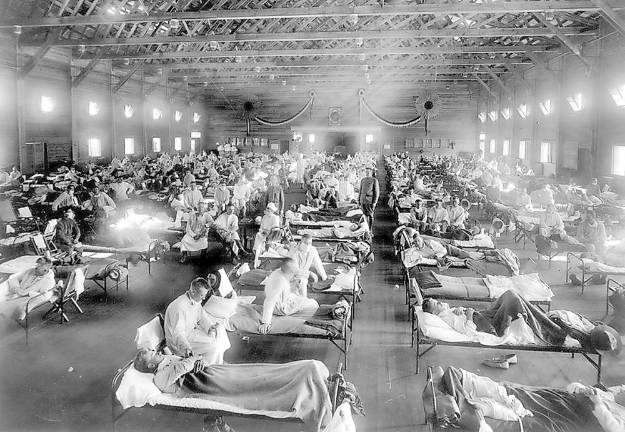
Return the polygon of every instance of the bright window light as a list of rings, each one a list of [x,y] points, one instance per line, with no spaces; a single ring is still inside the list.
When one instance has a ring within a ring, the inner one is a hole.
[[[124,151],[126,155],[133,155],[135,152],[134,146],[135,142],[133,137],[125,137],[124,140]]]
[[[498,112],[495,110],[491,111],[488,114],[489,119],[493,122],[496,122],[498,119]]]
[[[547,116],[551,114],[553,111],[552,101],[549,99],[544,100],[546,101],[540,102],[539,101],[539,106],[543,115]]]
[[[190,142],[191,147],[190,151],[192,152],[190,153],[195,153],[196,149],[196,141],[195,139],[191,139],[191,144]]]
[[[152,116],[154,120],[158,120],[162,118],[163,116],[163,111],[157,108],[153,108],[152,115]]]
[[[526,158],[527,142],[528,141],[522,140],[519,143],[519,157],[520,159],[524,159]]]
[[[578,112],[582,110],[584,108],[583,103],[583,97],[582,93],[578,93],[573,96],[571,96],[567,97],[567,101],[574,112]]]
[[[88,104],[88,112],[89,116],[97,116],[100,110],[99,105],[96,103],[98,102],[90,101]]]
[[[89,138],[88,143],[88,155],[91,157],[101,157],[101,143],[100,139],[96,138]]]
[[[192,131],[190,135],[190,137],[196,139],[201,138],[201,132],[199,131]]]
[[[501,110],[502,117],[506,120],[509,120],[511,117],[511,109],[508,107],[507,107]]]
[[[174,140],[174,150],[177,151],[181,151],[182,149],[182,138],[180,137],[175,137]]]
[[[551,154],[551,143],[549,142],[541,142],[540,155],[540,162],[543,163],[549,163],[552,161]]]
[[[128,119],[129,118],[133,117],[135,110],[133,106],[129,104],[125,104],[124,107],[124,117]]]
[[[374,139],[374,136],[371,134],[366,134],[365,137],[365,143],[368,144],[372,143]]]
[[[625,176],[625,146],[613,146],[612,165],[612,174],[614,175]]]
[[[52,98],[47,96],[41,96],[41,111],[47,113],[52,112],[54,108],[54,103]]]
[[[200,114],[196,112],[194,112],[193,115],[193,121],[194,123],[198,123],[200,120]]]
[[[485,123],[487,117],[485,112],[480,112],[478,115],[478,117],[481,123]]]
[[[529,115],[529,109],[527,104],[520,104],[517,108],[517,112],[519,113],[520,117],[524,119],[528,117]]]
[[[611,96],[618,107],[625,107],[625,85],[615,88],[609,90]]]
[[[309,134],[308,139],[309,143],[315,143],[315,135],[313,134]]]
[[[502,155],[504,156],[508,156],[510,151],[510,141],[508,140],[504,140],[503,142],[502,151]]]
[[[496,141],[495,139],[491,139],[490,142],[489,152],[492,154],[494,154],[496,150]]]
[[[153,137],[152,140],[152,146],[153,152],[158,153],[162,152],[161,151],[161,138],[159,137]]]
[[[181,121],[183,115],[181,111],[177,110],[176,109],[174,116],[174,118],[176,122],[180,122],[180,119]]]
[[[482,132],[479,135],[479,140],[481,141],[485,141],[486,139],[486,134]]]

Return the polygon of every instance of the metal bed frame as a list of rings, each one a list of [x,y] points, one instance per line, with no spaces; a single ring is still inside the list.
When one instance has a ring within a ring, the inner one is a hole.
[[[568,282],[569,276],[572,272],[571,271],[575,263],[579,263],[581,266],[581,271],[582,275],[581,280],[581,294],[583,295],[585,288],[592,279],[593,277],[598,275],[603,276],[616,276],[620,275],[625,276],[625,273],[610,272],[592,271],[587,270],[584,265],[583,260],[581,256],[579,256],[579,252],[576,253],[572,252],[567,252],[567,258],[566,265],[565,282]],[[606,315],[608,310],[607,306],[606,307]],[[618,283],[613,280],[613,283]],[[606,300],[606,305],[607,305],[607,298]]]
[[[606,316],[608,315],[609,311],[609,299],[610,293],[614,293],[618,290],[625,290],[625,284],[610,278],[608,278],[606,282]]]
[[[140,408],[194,413],[203,415],[203,426],[202,430],[209,430],[209,427],[217,421],[223,422],[223,417],[237,417],[295,423],[301,423],[301,420],[297,418],[275,418],[259,415],[234,413],[226,411],[197,408],[181,407],[165,405],[147,405]],[[133,364],[133,360],[131,360],[113,376],[111,388],[112,418],[113,426],[113,430],[117,432],[117,425],[120,420],[127,412],[136,407],[132,407],[123,409],[117,400],[115,394],[125,373]],[[332,383],[330,390],[330,395],[332,406],[332,413],[338,408],[338,393],[343,370],[342,365],[339,363],[336,374],[330,376]]]
[[[419,374],[419,359],[438,345],[469,348],[492,349],[498,349],[518,351],[552,352],[557,353],[569,353],[573,359],[575,354],[582,354],[586,359],[597,371],[597,383],[601,384],[602,354],[596,351],[587,349],[580,347],[574,347],[539,345],[523,345],[507,344],[491,346],[473,342],[450,342],[437,340],[426,337],[419,326],[419,321],[418,316],[413,307],[412,314],[414,315],[411,333],[411,346],[416,349],[416,374]],[[431,345],[421,352],[420,345]],[[589,356],[595,355],[598,357],[596,361]]]

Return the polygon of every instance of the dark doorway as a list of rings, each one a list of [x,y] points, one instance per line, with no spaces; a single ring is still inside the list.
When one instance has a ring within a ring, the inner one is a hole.
[[[327,151],[335,153],[333,152],[344,154],[354,154],[359,151],[358,137],[355,133],[343,132],[332,132],[327,134]]]

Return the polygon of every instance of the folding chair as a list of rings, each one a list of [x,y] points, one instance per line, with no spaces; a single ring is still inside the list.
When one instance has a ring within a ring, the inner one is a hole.
[[[60,323],[69,322],[69,319],[65,312],[65,304],[69,302],[73,305],[80,314],[85,313],[77,303],[78,294],[73,287],[73,282],[76,274],[73,270],[62,285],[63,286],[58,286],[59,291],[57,298],[53,300],[53,304],[50,310],[49,310],[43,315],[45,320],[50,314],[57,313],[61,316]]]
[[[55,245],[51,248],[48,243],[44,237],[44,235],[40,233],[35,233],[31,238],[31,242],[35,251],[37,255],[44,256],[49,256],[54,261],[59,261],[66,257],[67,253],[58,250]]]

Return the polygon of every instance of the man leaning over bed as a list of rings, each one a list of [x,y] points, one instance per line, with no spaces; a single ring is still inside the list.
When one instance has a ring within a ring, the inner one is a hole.
[[[201,356],[207,364],[222,364],[225,351],[231,346],[224,327],[220,324],[212,320],[202,307],[201,302],[206,296],[210,288],[208,282],[202,278],[197,278],[192,281],[188,291],[171,302],[166,310],[164,328],[167,345],[174,354],[183,357],[189,357],[195,355]]]
[[[259,332],[263,334],[269,333],[273,315],[292,315],[305,309],[316,309],[320,306],[314,299],[310,299],[304,296],[293,293],[291,290],[290,282],[298,270],[298,266],[295,260],[291,257],[284,260],[280,268],[273,271],[268,277],[265,283],[265,299],[263,305],[263,310]]]

